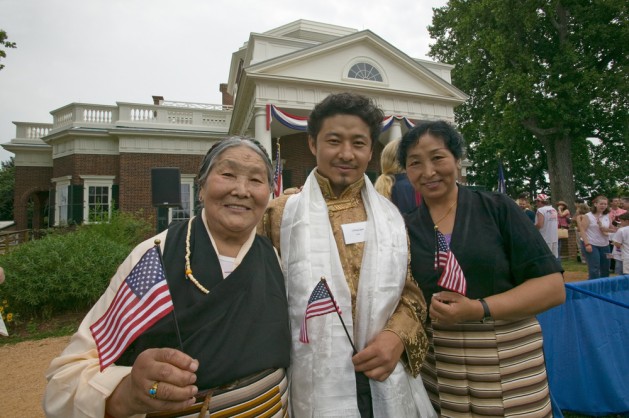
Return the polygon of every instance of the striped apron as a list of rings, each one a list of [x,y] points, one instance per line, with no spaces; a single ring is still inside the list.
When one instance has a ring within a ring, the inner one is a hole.
[[[287,404],[288,406],[287,381],[285,369],[270,369],[259,373],[252,375],[216,389],[212,392],[211,399],[205,416],[213,418],[240,417],[244,418],[255,417],[288,417]],[[197,402],[187,409],[174,412],[155,412],[147,414],[147,418],[198,418],[208,391],[204,391],[196,395]]]
[[[438,323],[428,324],[429,351],[422,370],[422,377],[432,403],[442,417],[481,417],[485,416],[506,417],[547,417],[552,415],[542,344],[541,328],[535,317],[514,321],[497,321],[466,323],[447,326]]]

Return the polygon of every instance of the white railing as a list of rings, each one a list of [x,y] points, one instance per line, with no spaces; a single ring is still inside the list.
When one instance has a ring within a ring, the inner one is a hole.
[[[67,127],[90,126],[103,126],[112,125],[117,118],[118,112],[118,108],[113,106],[86,104],[73,103],[51,112],[53,116],[53,131],[59,130]]]
[[[37,140],[43,137],[47,136],[52,128],[52,124],[38,123],[15,122],[16,128],[16,139]]]
[[[232,106],[207,104],[163,101],[158,105],[152,105],[120,102],[115,106],[111,106],[73,103],[52,112],[53,118],[52,133],[71,127],[138,127],[159,129],[210,130],[221,132],[227,132],[231,119]]]
[[[119,115],[120,115],[116,125],[124,126],[145,127],[149,124],[156,128],[172,129],[172,128],[188,130],[208,130],[227,131],[231,120],[231,106],[211,105],[205,105],[205,107],[197,106],[197,104],[186,104],[189,106],[183,106],[183,102],[176,105],[171,105],[172,102],[160,102],[163,104],[157,105],[149,105],[126,103],[118,103]]]
[[[161,100],[160,103],[161,106],[180,107],[192,109],[215,110],[232,110],[234,106],[228,105],[208,104],[204,103],[182,102]]]

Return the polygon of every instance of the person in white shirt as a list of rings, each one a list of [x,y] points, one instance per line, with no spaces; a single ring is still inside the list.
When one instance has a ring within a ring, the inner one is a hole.
[[[559,259],[558,240],[558,217],[557,212],[550,204],[550,197],[544,194],[539,194],[536,198],[535,203],[537,208],[535,225],[548,245],[552,253]]]
[[[625,212],[618,217],[621,226],[618,230],[614,235],[612,241],[613,245],[621,251],[621,269],[616,269],[617,274],[629,274],[629,212]],[[618,268],[618,261],[617,266]]]
[[[607,255],[610,253],[609,242],[609,234],[615,232],[615,229],[611,223],[611,219],[609,215],[608,200],[605,196],[598,196],[593,201],[591,211],[584,216],[579,224],[579,233],[584,246],[585,251],[583,254],[586,258],[588,266],[588,279],[594,279],[608,276],[610,261]]]

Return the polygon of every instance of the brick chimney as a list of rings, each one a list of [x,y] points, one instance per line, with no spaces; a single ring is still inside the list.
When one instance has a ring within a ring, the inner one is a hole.
[[[227,84],[222,82],[219,86],[219,90],[222,94],[222,105],[226,105],[233,106],[233,96],[231,95],[227,92]]]

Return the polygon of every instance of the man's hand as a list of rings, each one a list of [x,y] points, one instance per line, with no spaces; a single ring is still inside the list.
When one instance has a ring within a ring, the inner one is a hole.
[[[352,358],[356,372],[363,372],[369,378],[378,381],[382,381],[386,380],[395,368],[405,348],[402,341],[398,335],[391,331],[386,330],[381,332],[362,350]]]

